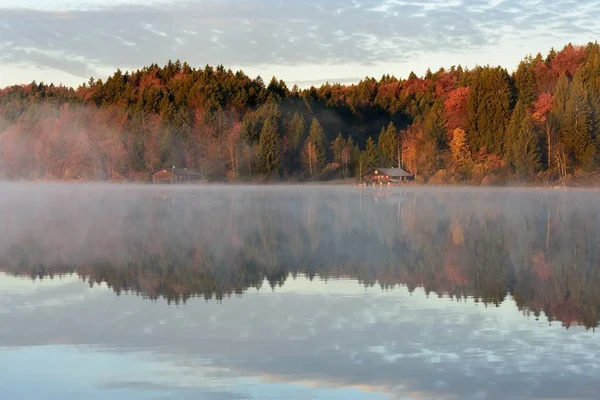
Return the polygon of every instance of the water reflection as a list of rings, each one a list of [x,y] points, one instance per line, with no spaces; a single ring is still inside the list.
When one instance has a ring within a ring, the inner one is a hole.
[[[265,277],[272,289],[283,285],[288,277],[300,274],[330,278],[351,277],[366,286],[378,285],[387,290],[402,284],[411,291],[422,286],[427,294],[448,295],[457,299],[472,298],[487,305],[500,305],[510,294],[521,311],[561,322],[566,328],[578,323],[588,328],[597,327],[600,298],[598,195],[595,191],[460,190],[456,189],[371,190],[298,187],[266,188],[211,187],[200,190],[171,188],[48,186],[42,189],[13,185],[0,202],[0,219],[4,222],[0,240],[0,265],[3,272],[35,278],[75,273],[92,284],[106,282],[117,294],[132,291],[151,299],[162,297],[179,304],[194,296],[220,299],[262,286]]]
[[[592,332],[581,329],[567,330],[557,325],[548,327],[546,322],[524,318],[509,300],[497,308],[487,308],[471,300],[453,301],[428,297],[420,287],[410,294],[405,287],[384,293],[377,287],[364,289],[351,280],[325,281],[298,277],[274,292],[258,293],[253,291],[221,303],[191,298],[185,306],[168,305],[164,298],[152,303],[130,293],[117,297],[104,284],[91,289],[75,280],[37,282],[35,291],[27,288],[0,290],[0,301],[3,306],[0,344],[17,350],[0,350],[0,374],[11,379],[0,380],[0,393],[39,393],[38,381],[47,393],[81,393],[80,398],[148,398],[150,394],[174,398],[293,398],[353,399],[374,398],[426,399],[595,398],[599,389],[600,345]],[[124,396],[124,389],[138,395]]]
[[[595,398],[600,388],[600,344],[595,337],[600,302],[598,194],[594,191],[551,191],[432,189],[377,190],[352,188],[260,187],[149,188],[129,186],[5,185],[0,187],[0,371],[0,395],[24,398],[54,397],[69,398],[272,398],[474,398]]]

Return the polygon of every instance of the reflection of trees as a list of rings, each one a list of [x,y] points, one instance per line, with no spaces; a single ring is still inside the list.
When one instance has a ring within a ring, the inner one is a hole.
[[[0,212],[10,236],[4,236],[0,245],[0,264],[6,272],[38,278],[76,272],[91,284],[104,282],[116,292],[131,291],[154,299],[161,297],[177,302],[193,297],[222,299],[261,286],[266,279],[271,288],[283,285],[287,277],[299,274],[329,278],[351,277],[368,286],[379,284],[384,290],[402,285],[456,298],[471,297],[487,305],[499,305],[510,294],[523,312],[539,315],[544,312],[550,320],[560,321],[567,327],[575,323],[594,328],[598,324],[600,303],[600,269],[597,262],[600,248],[597,208],[583,193],[523,193],[507,191],[466,192],[380,191],[349,189],[315,191],[311,189],[266,189],[262,192],[236,189],[208,190],[201,195],[185,192],[144,193],[95,199],[92,195],[69,197],[69,207],[55,209],[61,198],[33,209],[25,207]]]

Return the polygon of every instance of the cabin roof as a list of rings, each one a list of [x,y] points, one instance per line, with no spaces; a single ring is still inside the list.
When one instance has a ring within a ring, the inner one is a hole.
[[[196,171],[193,170],[188,168],[178,168],[172,169],[174,168],[164,167],[166,168],[161,168],[157,170],[152,173],[153,175],[157,173],[162,171],[174,173],[179,176],[190,176],[201,177],[201,174]]]
[[[412,177],[413,175],[401,168],[373,168],[365,173],[363,176],[371,173],[375,171],[377,171],[382,174],[386,175],[390,177],[394,177],[398,178],[403,177]]]

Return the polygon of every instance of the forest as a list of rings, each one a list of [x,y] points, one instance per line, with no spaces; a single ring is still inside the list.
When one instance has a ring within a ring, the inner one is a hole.
[[[600,47],[597,42],[582,46],[567,44],[562,50],[525,57],[511,74],[503,67],[477,66],[471,69],[455,66],[418,76],[412,72],[405,80],[386,74],[378,80],[369,76],[354,85],[328,84],[301,90],[273,77],[268,83],[222,66],[195,68],[176,59],[161,67],[155,64],[136,71],[117,71],[105,81],[93,78],[76,88],[34,82],[5,88],[0,91],[0,178],[8,180],[64,180],[145,181],[152,171],[173,165],[197,170],[208,181],[234,182],[255,181],[299,181],[355,179],[373,167],[402,167],[416,176],[416,182],[438,184],[589,184],[597,180],[600,145]]]

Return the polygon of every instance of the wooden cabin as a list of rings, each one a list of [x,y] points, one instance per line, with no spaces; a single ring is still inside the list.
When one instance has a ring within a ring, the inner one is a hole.
[[[367,184],[398,184],[403,182],[410,181],[414,180],[414,176],[408,172],[400,168],[375,168],[366,172],[363,176],[363,181]]]
[[[196,171],[186,168],[164,168],[153,172],[152,175],[152,182],[156,184],[165,183],[185,183],[198,182],[202,180],[202,175]]]

